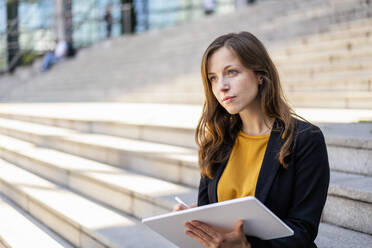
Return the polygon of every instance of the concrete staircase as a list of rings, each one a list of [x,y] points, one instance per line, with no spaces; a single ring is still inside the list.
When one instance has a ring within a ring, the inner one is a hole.
[[[142,218],[172,211],[176,194],[189,203],[195,203],[199,176],[194,138],[194,129],[200,115],[203,96],[199,73],[200,58],[205,48],[217,35],[244,30],[250,31],[263,40],[278,67],[287,97],[296,108],[297,113],[320,126],[326,138],[331,168],[331,184],[316,243],[322,248],[372,247],[372,101],[372,55],[370,50],[372,33],[372,11],[371,0],[283,0],[279,1],[265,1],[245,10],[232,14],[207,18],[183,25],[143,34],[110,40],[81,51],[76,59],[59,64],[46,74],[23,71],[15,75],[0,78],[0,102],[64,102],[60,104],[0,104],[0,209],[0,233],[0,248],[27,247],[31,242],[33,247],[174,247],[169,242],[139,223]],[[98,103],[99,101],[119,101],[128,103]],[[97,103],[73,103],[75,101],[96,101]]]
[[[172,247],[172,245],[140,224],[138,219],[162,213],[170,212],[175,202],[173,198],[176,194],[189,203],[195,203],[199,178],[196,151],[193,141],[194,127],[201,109],[199,105],[100,104],[96,103],[72,104],[9,104],[0,106],[0,177],[1,193],[48,228],[52,230],[74,247]],[[317,243],[321,247],[369,247],[372,243],[372,168],[371,164],[372,136],[370,123],[339,124],[329,124],[324,117],[324,110],[313,110],[310,116],[308,110],[297,109],[298,113],[311,120],[324,122],[319,124],[325,134],[332,172],[328,198],[323,215]],[[348,115],[355,120],[372,118],[372,111],[357,112],[349,110]],[[357,132],[349,132],[352,125]],[[342,118],[345,113],[338,113]],[[6,236],[2,240],[11,239]]]
[[[80,52],[77,58],[54,67],[51,72],[28,79],[6,77],[0,80],[1,93],[0,98],[3,102],[11,101],[50,102],[61,101],[109,101],[201,104],[203,100],[202,87],[200,81],[199,68],[201,56],[207,45],[219,34],[247,30],[255,34],[264,41],[279,69],[286,94],[294,106],[303,107],[371,108],[372,91],[371,60],[371,39],[372,7],[370,1],[362,0],[282,0],[280,1],[264,1],[239,12],[200,20],[179,26],[128,37],[124,37],[104,42]]]

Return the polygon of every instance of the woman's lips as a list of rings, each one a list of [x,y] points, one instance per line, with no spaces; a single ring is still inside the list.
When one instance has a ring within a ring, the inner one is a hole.
[[[236,97],[234,96],[228,96],[223,98],[223,102],[226,103],[230,102]]]

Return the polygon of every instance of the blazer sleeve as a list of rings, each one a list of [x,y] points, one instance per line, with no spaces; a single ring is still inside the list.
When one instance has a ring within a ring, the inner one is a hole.
[[[294,153],[294,162],[289,166],[295,166],[295,182],[293,186],[293,193],[292,202],[287,217],[283,220],[288,226],[292,228],[294,232],[293,236],[265,241],[252,237],[247,237],[253,248],[257,247],[262,248],[286,247],[290,248],[313,247],[313,243],[317,235],[321,215],[326,199],[328,190],[330,173],[327,151],[323,135],[318,127],[313,126],[298,134],[293,149]]]
[[[210,203],[209,199],[208,190],[208,184],[210,180],[209,178],[201,176],[200,182],[199,184],[198,201],[198,206],[206,205]]]

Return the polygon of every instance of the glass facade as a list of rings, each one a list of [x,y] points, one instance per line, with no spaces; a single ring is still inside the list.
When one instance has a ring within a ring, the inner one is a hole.
[[[5,50],[6,48],[6,36],[4,35],[6,28],[6,5],[5,0],[1,0],[3,1],[0,1],[0,71],[1,69],[1,68],[5,68],[6,64]]]
[[[97,42],[106,38],[106,25],[104,18],[106,7],[112,3],[112,15],[113,19],[112,32],[113,37],[121,36],[122,9],[121,0],[72,0],[73,39],[75,47],[82,47]],[[18,8],[20,37],[19,35],[19,44],[21,50],[32,50],[41,53],[51,48],[54,43],[55,37],[55,0],[42,0],[24,1],[20,0]],[[203,16],[202,0],[133,0],[133,5],[136,15],[136,25],[135,32],[143,32],[150,29],[158,29],[167,26],[176,25],[180,23],[189,21]],[[0,67],[4,66],[4,60],[6,56],[6,0],[0,0]],[[234,0],[216,0],[216,7],[215,14],[219,14],[234,11]]]

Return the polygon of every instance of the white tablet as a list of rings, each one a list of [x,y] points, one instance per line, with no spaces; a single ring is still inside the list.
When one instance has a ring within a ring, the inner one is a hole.
[[[184,233],[185,229],[184,222],[191,220],[198,220],[211,225],[224,231],[233,231],[235,224],[239,219],[244,219],[244,233],[250,236],[254,236],[264,240],[279,238],[293,235],[293,230],[290,228],[257,199],[251,196],[240,198],[226,201],[180,211],[143,219],[142,223],[146,225],[176,245],[182,248],[195,248],[203,246],[193,239],[188,236]]]

